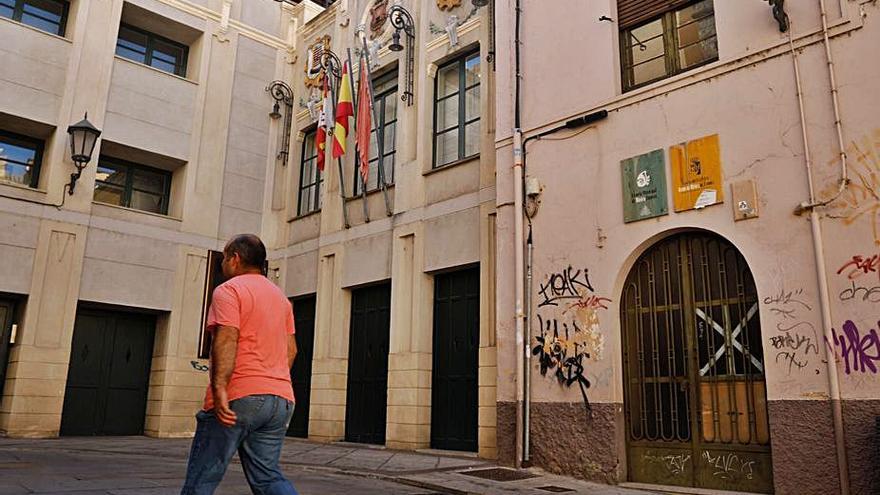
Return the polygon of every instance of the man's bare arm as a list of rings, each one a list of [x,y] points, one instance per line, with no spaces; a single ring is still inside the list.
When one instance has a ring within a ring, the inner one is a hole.
[[[288,368],[291,368],[298,352],[297,343],[296,345],[295,335],[289,335],[288,338],[287,357],[288,355]]]
[[[229,326],[219,326],[215,329],[212,347],[211,378],[212,389],[217,390],[219,387],[225,389],[233,373],[237,348],[238,335],[239,331],[237,328]]]

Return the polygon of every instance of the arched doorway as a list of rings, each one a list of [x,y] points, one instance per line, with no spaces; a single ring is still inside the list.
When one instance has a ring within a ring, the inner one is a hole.
[[[753,276],[739,250],[718,235],[700,231],[677,234],[660,241],[641,255],[629,273],[623,290],[620,308],[625,385],[624,391],[629,479],[638,482],[763,493],[773,492],[771,453],[758,299]]]

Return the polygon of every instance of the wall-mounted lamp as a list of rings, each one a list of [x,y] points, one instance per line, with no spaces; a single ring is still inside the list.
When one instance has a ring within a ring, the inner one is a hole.
[[[401,96],[401,100],[407,103],[407,107],[413,105],[414,63],[414,47],[415,37],[414,22],[410,13],[403,7],[399,5],[393,5],[389,11],[389,17],[391,25],[395,28],[392,38],[392,42],[389,46],[390,51],[401,52],[404,48],[401,42],[401,30],[405,33],[407,38],[406,55],[406,70],[405,90]]]
[[[281,132],[281,145],[275,159],[282,160],[282,165],[286,166],[289,152],[292,117],[293,101],[293,91],[289,85],[282,81],[277,80],[270,83],[266,89],[270,94],[274,100],[273,108],[269,115],[271,119],[278,120],[282,115],[280,112],[282,102],[284,105],[284,118],[283,128]]]
[[[789,28],[789,21],[788,16],[784,9],[784,0],[767,0],[772,8],[773,18],[778,22],[779,26],[780,32],[786,32]]]
[[[280,106],[279,101],[275,101],[273,107],[273,108],[269,115],[273,120],[276,120],[282,116],[280,112]]]
[[[87,120],[87,111],[83,120],[69,126],[67,130],[70,138],[71,158],[77,170],[76,172],[71,174],[68,186],[68,194],[73,195],[76,182],[81,176],[83,170],[87,165],[91,159],[98,138],[102,132]]]

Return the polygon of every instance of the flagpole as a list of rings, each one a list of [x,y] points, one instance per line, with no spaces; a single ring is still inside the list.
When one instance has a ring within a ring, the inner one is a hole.
[[[335,105],[337,92],[334,88],[340,84],[341,75],[338,58],[331,53],[325,53],[326,59],[326,65],[324,65],[325,73],[325,77],[332,75],[330,86],[330,91],[331,105]],[[340,156],[337,161],[340,185],[340,196],[342,203],[342,212],[345,230],[351,228],[351,226],[347,211],[347,204],[345,194],[345,187],[342,160]],[[332,143],[333,130],[328,128],[326,142]],[[325,146],[325,160],[326,158],[326,153],[331,146]],[[334,125],[335,123],[335,108],[334,110]],[[322,56],[322,65],[325,62]]]
[[[366,190],[367,188],[366,180],[362,177],[362,200],[365,222],[370,222],[367,198]],[[356,174],[358,173],[359,167],[359,157],[357,139],[355,139],[355,158],[354,162]],[[352,87],[352,103],[355,110],[355,116],[357,115],[357,110],[358,106],[357,101],[357,92]],[[351,51],[348,47],[347,52],[349,66],[349,70],[353,71]],[[355,117],[355,128],[359,125]],[[355,131],[355,136],[357,135]]]
[[[367,47],[366,36],[362,36],[362,51],[365,61],[366,79],[368,84],[370,104],[376,128],[378,161],[377,159],[377,179],[384,198],[387,216],[392,216],[393,212],[391,207],[385,178],[384,163],[384,127],[378,117],[374,102],[374,90],[370,65],[369,52]]]

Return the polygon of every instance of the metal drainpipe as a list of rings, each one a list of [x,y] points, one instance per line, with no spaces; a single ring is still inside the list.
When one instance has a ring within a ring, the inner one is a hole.
[[[515,233],[515,327],[517,379],[517,420],[516,463],[517,467],[522,466],[523,454],[523,437],[522,433],[524,426],[523,410],[524,400],[524,313],[523,309],[524,289],[523,202],[523,181],[522,136],[520,128],[514,130],[514,164],[513,168]]]
[[[530,222],[527,240],[526,268],[525,315],[524,375],[524,413],[523,467],[529,467],[530,463],[530,418],[531,396],[530,388],[531,378],[530,372],[531,368],[531,354],[530,350],[531,340],[532,314],[532,305],[531,300],[533,277],[532,263],[533,259],[533,249],[532,228]]]
[[[819,0],[826,53],[841,163],[841,177],[837,194],[827,201],[817,202],[812,175],[812,161],[807,128],[803,90],[798,61],[791,34],[792,27],[789,28],[789,41],[793,63],[804,146],[805,160],[809,191],[809,203],[798,206],[797,213],[810,209],[811,230],[817,273],[820,304],[823,326],[823,332],[826,342],[833,342],[831,307],[820,217],[815,208],[829,204],[836,199],[845,189],[848,183],[846,154],[842,133],[837,87],[828,33],[827,14],[824,0]],[[839,378],[836,361],[829,354],[826,364],[832,410],[833,422],[841,495],[850,494],[848,463],[845,446],[845,433],[843,421]],[[826,352],[830,354],[832,350],[827,348]]]

